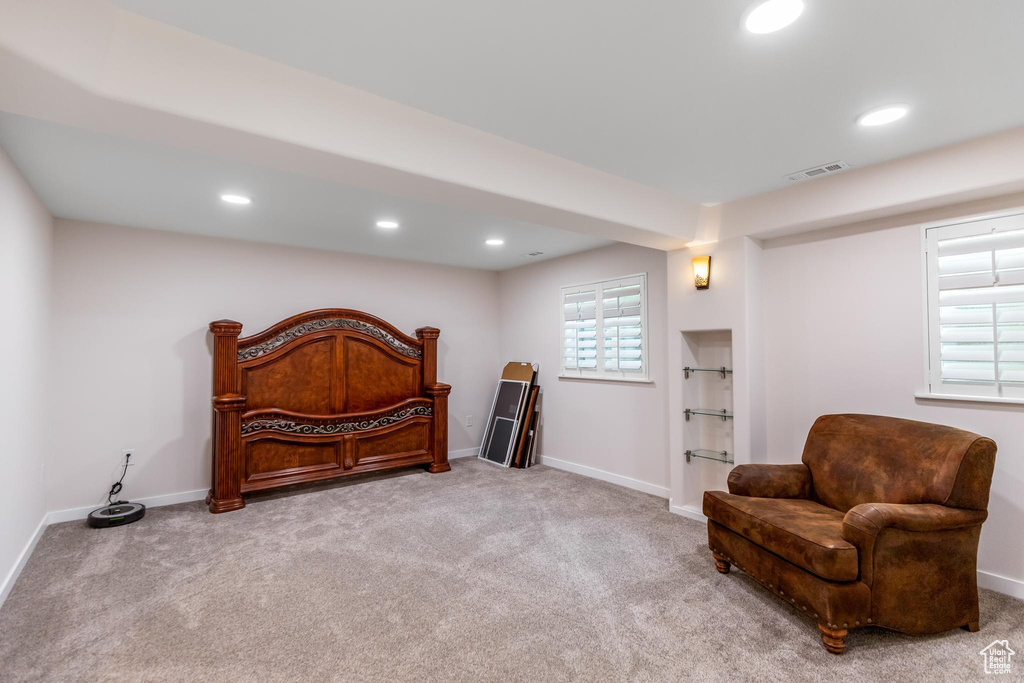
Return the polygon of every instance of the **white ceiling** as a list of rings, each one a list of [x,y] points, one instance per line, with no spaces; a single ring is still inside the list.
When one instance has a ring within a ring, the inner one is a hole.
[[[415,0],[254,2],[250,0],[115,0],[120,7],[212,39],[698,202],[720,202],[782,187],[789,172],[839,159],[860,167],[1024,124],[1024,88],[1020,87],[1024,57],[1024,2],[1013,0],[807,0],[807,10],[795,24],[777,33],[755,36],[741,30],[741,17],[749,0],[598,2],[591,0],[447,0],[442,3]],[[853,121],[864,110],[895,101],[913,104],[911,115],[890,127],[862,130]]]
[[[612,243],[590,236],[417,201],[298,175],[8,114],[0,112],[0,142],[55,217],[342,251],[460,266],[500,270]],[[218,198],[223,191],[253,196],[252,206],[230,206]],[[399,230],[387,231],[375,227],[376,220],[390,217],[402,223]],[[504,238],[505,246],[495,248],[483,244],[486,237]],[[525,256],[532,251],[544,251],[541,257]]]

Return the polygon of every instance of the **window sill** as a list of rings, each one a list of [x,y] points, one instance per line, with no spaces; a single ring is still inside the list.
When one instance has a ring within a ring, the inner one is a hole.
[[[937,394],[924,391],[916,391],[914,395],[916,399],[929,400],[953,401],[985,403],[998,404],[1005,404],[1024,405],[1024,398],[984,397],[964,395],[946,394]]]
[[[558,375],[558,380],[564,380],[618,383],[633,384],[654,384],[654,381],[648,378],[637,379],[629,378],[604,377],[592,376],[562,375]]]

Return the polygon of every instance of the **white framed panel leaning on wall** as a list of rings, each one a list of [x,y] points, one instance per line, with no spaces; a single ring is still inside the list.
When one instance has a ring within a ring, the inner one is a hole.
[[[559,376],[563,378],[607,380],[633,382],[649,382],[649,365],[650,353],[648,344],[647,275],[643,273],[604,280],[562,287],[560,291],[561,320]]]
[[[922,226],[925,274],[926,390],[918,397],[1015,403],[1024,403],[1024,208],[1012,211],[965,218],[957,221]]]

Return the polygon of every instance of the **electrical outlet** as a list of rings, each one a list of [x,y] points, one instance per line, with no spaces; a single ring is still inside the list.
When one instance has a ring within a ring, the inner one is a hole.
[[[124,463],[133,464],[130,459],[135,457],[135,449],[126,449],[122,451],[122,462]]]
[[[466,427],[472,427],[473,425],[473,415],[467,415],[466,418]]]

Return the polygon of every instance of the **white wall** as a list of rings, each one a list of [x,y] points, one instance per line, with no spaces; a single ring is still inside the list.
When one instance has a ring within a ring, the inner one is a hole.
[[[732,335],[733,443],[736,464],[765,461],[762,374],[762,347],[760,329],[760,247],[749,238],[740,237],[721,242],[672,252],[668,256],[668,356],[669,380],[667,433],[669,441],[668,458],[671,475],[672,511],[689,516],[700,516],[704,490],[724,490],[731,465],[698,459],[685,463],[684,449],[705,447],[700,443],[685,444],[682,413],[686,407],[716,407],[684,405],[684,382],[693,380],[684,380],[684,342],[682,333],[701,330],[730,330]],[[693,283],[691,259],[698,255],[711,255],[711,277],[709,290],[696,290]],[[696,417],[699,421],[712,418]]]
[[[1019,530],[1024,524],[1024,450],[1016,437],[1024,430],[1024,407],[917,400],[913,393],[923,386],[922,274],[918,225],[856,233],[844,230],[758,245],[745,237],[697,249],[712,254],[712,289],[696,293],[689,278],[690,249],[669,254],[640,247],[617,245],[497,273],[57,220],[53,251],[53,344],[48,353],[53,392],[48,414],[61,416],[62,429],[51,431],[46,481],[50,511],[99,503],[117,471],[122,448],[136,448],[139,465],[128,474],[126,496],[137,498],[208,488],[210,408],[210,354],[207,322],[227,316],[242,321],[248,334],[302,309],[336,305],[368,310],[409,331],[427,323],[442,328],[439,377],[454,385],[450,426],[452,450],[476,447],[499,369],[508,359],[540,362],[544,420],[539,448],[544,460],[628,484],[698,506],[682,482],[698,468],[682,465],[678,413],[681,409],[681,330],[733,329],[736,413],[749,410],[748,425],[737,419],[737,461],[798,462],[807,431],[817,415],[833,412],[869,412],[949,424],[993,437],[1000,446],[988,520],[982,535],[980,570],[1024,582]],[[559,287],[639,272],[648,273],[651,385],[559,379]],[[0,358],[39,358],[45,324],[49,217],[5,164],[2,208],[22,206],[14,222],[4,213],[4,252],[4,290],[25,295],[4,298],[5,319],[26,327],[29,336],[0,335],[5,345],[18,345]],[[40,423],[20,398],[38,387],[39,368],[19,363],[4,368],[22,390],[0,394],[16,428],[5,430],[23,443],[4,454],[36,453],[9,464],[0,514],[19,522],[4,530],[0,569],[11,566],[43,512],[38,441],[22,427]],[[474,429],[463,427],[467,413],[476,416]],[[1019,591],[1009,580],[996,588]]]
[[[976,201],[991,201],[1012,193],[1024,191],[1024,164],[1019,163],[1024,153],[1024,126],[864,167],[816,178],[813,183],[796,183],[777,190],[735,200],[702,211],[701,239],[727,239],[740,235],[755,235],[762,239],[801,232],[874,221],[908,213],[942,209],[952,204]]]
[[[569,463],[594,475],[594,470],[643,483],[644,489],[667,497],[668,463],[666,456],[667,365],[665,349],[666,291],[666,252],[619,244],[500,272],[500,364],[510,361],[539,362],[542,397],[542,426],[538,451],[549,464]],[[560,287],[647,272],[650,384],[558,378],[560,367]]]
[[[497,274],[491,272],[279,246],[58,220],[55,229],[53,291],[52,414],[61,417],[60,429],[53,430],[47,480],[49,510],[60,510],[99,504],[118,473],[122,449],[136,448],[138,465],[129,470],[123,494],[128,500],[209,488],[212,364],[208,322],[225,317],[244,323],[243,335],[253,334],[294,313],[322,307],[354,308],[375,314],[408,333],[425,324],[440,328],[438,379],[454,386],[450,399],[450,450],[477,447],[485,410],[489,409],[498,360]],[[464,427],[466,414],[475,414],[475,428]]]
[[[919,225],[915,225],[822,239],[820,235],[805,243],[766,244],[762,254],[762,296],[766,365],[766,396],[769,461],[798,463],[808,429],[819,414],[853,412],[881,414],[951,425],[993,438],[999,446],[988,519],[982,530],[979,570],[1024,582],[1024,554],[1020,535],[1024,524],[1024,442],[1024,407],[915,399],[914,392],[924,388],[923,276]]]
[[[53,220],[4,151],[0,148],[0,322],[0,432],[3,436],[0,458],[3,475],[0,482],[0,603],[12,584],[8,580],[17,569],[20,557],[34,537],[46,511],[44,479],[44,435],[55,427],[53,413],[44,413],[47,326],[49,322],[49,273]]]

